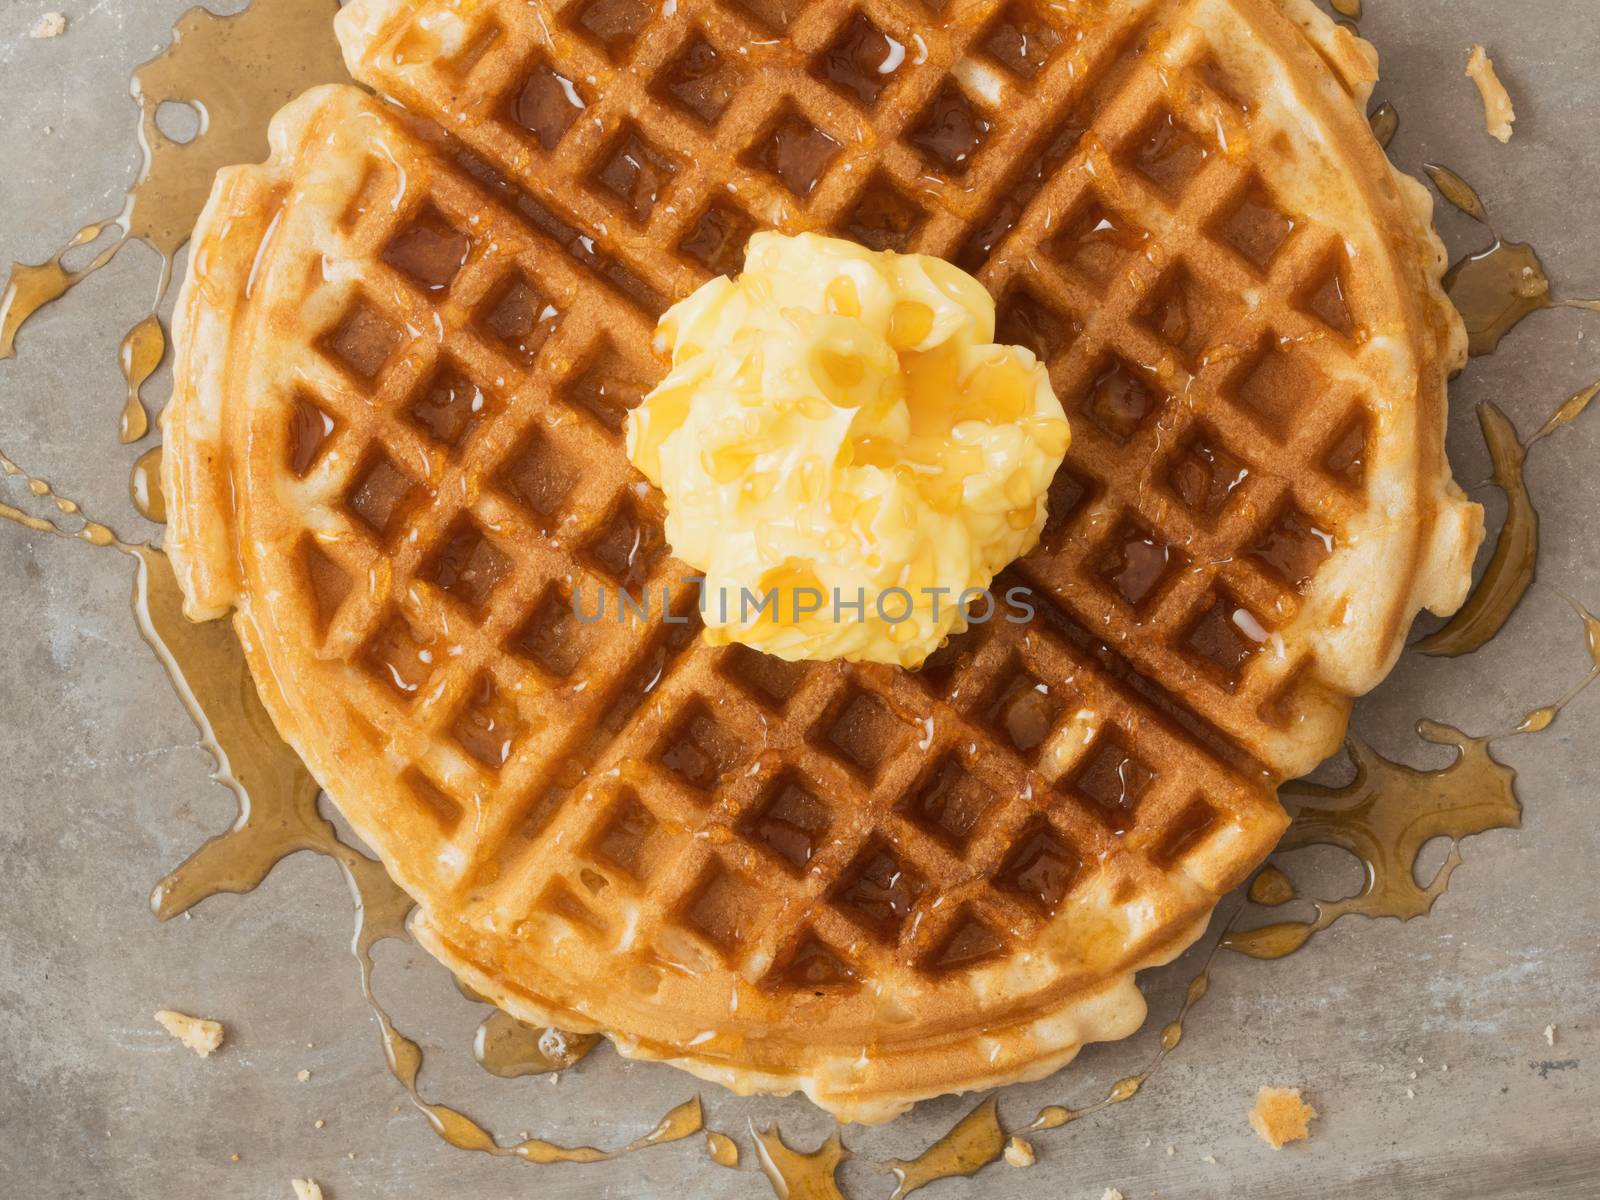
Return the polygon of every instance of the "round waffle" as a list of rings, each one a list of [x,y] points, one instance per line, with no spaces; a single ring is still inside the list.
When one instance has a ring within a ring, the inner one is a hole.
[[[895,0],[570,0],[354,0],[337,21],[351,71],[402,108],[345,87],[309,92],[275,119],[267,163],[223,172],[199,226],[178,316],[176,388],[165,418],[169,548],[197,620],[231,612],[273,719],[418,906],[418,936],[477,990],[523,1018],[609,1035],[625,1054],[663,1059],[739,1090],[801,1090],[844,1119],[886,1120],[918,1098],[1050,1073],[1088,1041],[1128,1035],[1145,1015],[1132,973],[1179,954],[1285,827],[1274,788],[1337,748],[1352,697],[1381,680],[1419,606],[1447,612],[1462,600],[1482,521],[1451,481],[1442,446],[1446,375],[1464,359],[1462,328],[1437,286],[1444,262],[1421,187],[1393,173],[1361,116],[1376,71],[1370,49],[1304,4],[1251,0],[951,0],[940,12]],[[659,312],[715,273],[736,270],[749,231],[823,229],[869,245],[938,254],[976,272],[999,301],[999,340],[1029,345],[1047,364],[1074,430],[1041,545],[996,584],[1027,589],[1033,620],[975,626],[916,671],[795,663],[698,641],[689,573],[663,544],[661,498],[626,464],[622,417],[663,371],[648,349]],[[650,594],[652,619],[579,623],[571,600],[606,590]]]

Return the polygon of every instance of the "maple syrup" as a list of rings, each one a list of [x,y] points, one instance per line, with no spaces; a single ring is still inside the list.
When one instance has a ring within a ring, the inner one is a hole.
[[[165,338],[155,312],[169,282],[175,254],[188,238],[220,167],[261,160],[267,155],[267,122],[284,103],[313,85],[350,80],[331,29],[338,7],[334,0],[256,0],[235,16],[218,16],[198,6],[178,18],[171,47],[134,70],[131,90],[141,109],[140,140],[145,159],[118,215],[83,226],[52,258],[35,265],[14,263],[0,297],[0,360],[14,356],[17,332],[33,314],[106,265],[130,239],[146,242],[161,258],[160,276],[151,310],[125,337],[118,356],[130,391],[120,420],[123,441],[136,441],[148,432],[148,420],[138,391],[165,354]],[[158,126],[156,111],[167,100],[187,104],[206,115],[200,133],[188,141],[175,140]],[[80,269],[68,269],[62,261],[69,251],[86,246],[112,230],[117,236]]]
[[[808,1153],[793,1150],[784,1141],[775,1125],[759,1132],[752,1127],[756,1142],[757,1160],[779,1200],[846,1200],[835,1179],[837,1167],[851,1155],[843,1145],[837,1129],[815,1150]]]
[[[705,1130],[705,1137],[707,1155],[716,1165],[728,1168],[737,1168],[739,1161],[739,1146],[730,1136],[715,1130]]]
[[[371,991],[372,948],[384,938],[405,936],[411,901],[376,863],[343,844],[317,809],[317,785],[275,731],[258,699],[239,645],[225,622],[194,626],[183,618],[177,581],[160,551],[124,542],[108,527],[88,520],[77,530],[0,503],[0,518],[111,549],[136,559],[135,610],[142,632],[162,661],[217,761],[216,777],[239,797],[240,818],[160,882],[151,898],[158,915],[170,918],[217,891],[249,891],[286,855],[308,848],[339,860],[356,897],[362,986],[380,1024],[391,1069],[440,1136],[457,1147],[536,1162],[595,1162],[619,1153],[529,1139],[507,1148],[462,1112],[424,1100],[417,1088],[422,1048],[395,1028]],[[130,237],[146,241],[163,257],[161,289],[219,166],[262,157],[265,118],[301,87],[346,76],[327,27],[335,7],[328,0],[259,0],[237,17],[216,17],[197,8],[182,18],[173,47],[138,70],[134,88],[144,114],[145,167],[118,218],[85,226],[55,257],[35,266],[15,264],[0,301],[0,358],[12,356],[16,333],[28,317],[108,262]],[[1424,721],[1420,736],[1457,749],[1457,761],[1439,771],[1414,771],[1356,744],[1357,777],[1341,789],[1289,784],[1283,795],[1299,813],[1282,848],[1324,843],[1350,848],[1368,864],[1368,886],[1350,900],[1318,904],[1316,921],[1226,932],[1216,944],[1262,957],[1280,957],[1347,912],[1408,917],[1427,911],[1459,861],[1459,838],[1520,820],[1510,769],[1491,757],[1486,740]],[[1491,353],[1505,334],[1533,312],[1559,303],[1600,309],[1600,301],[1556,301],[1533,247],[1497,239],[1490,249],[1457,263],[1445,283],[1467,320],[1475,353]],[[892,1161],[901,1197],[933,1180],[972,1173],[1000,1157],[1005,1137],[991,1096],[913,1161]],[[758,1160],[779,1196],[841,1198],[834,1173],[849,1153],[836,1133],[810,1154],[791,1150],[771,1128],[756,1135]],[[496,1012],[481,1025],[474,1051],[488,1069],[507,1075],[557,1068],[542,1063],[576,1061],[593,1039],[544,1046],[546,1034]],[[1537,514],[1511,532],[1503,583],[1492,586],[1470,631],[1433,635],[1452,647],[1493,636],[1530,582],[1537,549]],[[1051,1129],[1132,1097],[1182,1039],[1183,1019],[1208,989],[1210,956],[1144,1070],[1116,1081],[1099,1102],[1077,1111],[1057,1104],[1040,1109],[1029,1130]],[[149,422],[138,392],[165,354],[165,335],[153,314],[130,330],[119,353],[128,393],[121,423],[124,441],[144,437]],[[1578,417],[1600,389],[1599,384],[1570,398],[1532,438],[1519,445],[1506,419],[1482,417],[1500,487],[1527,500],[1520,469],[1527,447]],[[820,131],[797,126],[777,131],[768,165],[799,195],[811,190],[822,162],[837,149]],[[957,174],[988,129],[952,102],[924,135],[929,155]],[[1155,129],[1139,163],[1157,181],[1193,170],[1193,150],[1169,128]],[[203,102],[210,124],[192,143],[177,143],[157,129],[154,113],[162,98]],[[899,43],[849,46],[850,63],[829,68],[833,83],[857,89],[883,70]],[[1580,608],[1594,670],[1560,702],[1528,713],[1515,732],[1538,733],[1600,672],[1600,621]],[[129,485],[138,510],[154,522],[163,520],[158,447],[140,458]],[[687,1137],[704,1128],[698,1098],[678,1106],[625,1151]],[[1269,907],[1295,898],[1295,887],[1277,867],[1266,866],[1249,886],[1250,900]],[[1452,838],[1450,858],[1425,888],[1411,876],[1418,850],[1434,835]],[[1111,423],[1143,416],[1141,385],[1121,385],[1103,406]],[[91,244],[110,228],[121,235],[78,271],[63,266],[65,252]],[[737,1166],[738,1146],[725,1134],[706,1130],[707,1153],[718,1165]],[[553,104],[568,125],[585,106],[569,86],[556,101],[539,99],[541,125]],[[1090,243],[1144,238],[1096,221],[1079,236]],[[1374,135],[1386,146],[1399,122],[1391,104],[1372,113]],[[892,906],[905,880],[864,880],[874,901]],[[28,490],[72,516],[78,507],[31,477]],[[1358,20],[1360,0],[1333,0],[1340,14]],[[5,475],[23,474],[0,454]]]
[[[1115,1081],[1100,1100],[1078,1109],[1056,1104],[1044,1106],[1022,1132],[1037,1132],[1057,1128],[1115,1105],[1131,1100],[1182,1041],[1184,1024],[1191,1010],[1209,992],[1211,968],[1223,944],[1221,937],[1213,942],[1199,971],[1187,985],[1184,997],[1174,1018],[1162,1027],[1156,1052],[1139,1071]]]
[[[551,1027],[542,1028],[526,1024],[502,1010],[496,1009],[480,1023],[473,1040],[473,1055],[481,1066],[492,1074],[507,1078],[562,1071],[583,1058],[600,1040],[599,1035],[570,1033]]]
[[[1523,472],[1527,452],[1509,419],[1495,404],[1486,401],[1479,405],[1478,417],[1492,465],[1492,482],[1507,496],[1508,514],[1499,534],[1487,568],[1465,603],[1439,630],[1415,643],[1415,650],[1431,656],[1456,656],[1478,650],[1499,632],[1533,582],[1537,565],[1539,541],[1539,518],[1528,491]]]
[[[1280,869],[1269,864],[1261,869],[1252,880],[1246,893],[1251,902],[1268,907],[1280,906],[1293,900],[1297,894],[1294,885]]]
[[[1569,397],[1531,438],[1522,442],[1510,420],[1493,403],[1480,404],[1478,416],[1492,466],[1491,482],[1507,496],[1508,513],[1485,572],[1464,605],[1441,629],[1416,643],[1415,648],[1428,655],[1454,656],[1480,649],[1503,627],[1536,577],[1539,520],[1522,472],[1529,447],[1581,416],[1600,389],[1599,381]],[[1532,245],[1505,241],[1495,232],[1482,198],[1460,174],[1445,166],[1429,163],[1424,170],[1447,202],[1488,229],[1494,240],[1488,248],[1460,259],[1444,274],[1443,286],[1465,323],[1471,356],[1494,354],[1503,338],[1535,312],[1559,305],[1600,311],[1600,300],[1556,300],[1546,271]]]
[[[422,1061],[421,1046],[396,1028],[372,988],[373,948],[383,939],[408,937],[406,922],[414,901],[390,879],[385,867],[342,842],[331,822],[318,811],[319,785],[277,731],[260,700],[243,651],[229,621],[192,623],[183,614],[183,594],[169,561],[158,548],[123,541],[109,526],[84,518],[77,529],[0,502],[0,517],[29,529],[80,540],[134,560],[133,612],[141,634],[160,660],[216,764],[212,777],[235,794],[240,812],[231,827],[206,842],[154,886],[149,903],[159,920],[172,919],[214,894],[252,892],[282,859],[305,849],[333,858],[343,870],[355,901],[358,926],[352,948],[360,968],[363,993],[378,1022],[388,1064],[414,1104],[439,1136],[456,1147],[536,1162],[594,1162],[626,1152],[691,1136],[702,1127],[698,1097],[673,1108],[650,1132],[617,1150],[563,1146],[537,1138],[502,1148],[490,1132],[459,1111],[423,1098],[416,1084]],[[578,1060],[598,1039],[544,1029],[533,1039],[538,1071],[557,1070]],[[478,1059],[499,1073],[518,1074],[509,1064],[529,1061],[530,1051],[513,1036],[486,1037]],[[0,453],[0,473],[23,479],[29,491],[63,515],[82,519],[80,507]],[[159,487],[146,499],[151,511],[159,511]],[[513,1020],[499,1014],[494,1030]]]
[[[165,354],[166,340],[159,318],[152,312],[132,328],[124,338],[119,349],[119,365],[127,387],[127,396],[120,420],[119,436],[124,444],[141,440],[149,430],[149,419],[140,394],[143,385],[159,366]]]
[[[1530,734],[1543,732],[1550,727],[1563,711],[1600,677],[1600,618],[1571,598],[1564,596],[1582,623],[1585,635],[1585,642],[1591,665],[1590,671],[1558,701],[1532,710],[1523,717],[1510,734]]]
[[[1514,790],[1514,772],[1491,755],[1488,738],[1472,738],[1451,727],[1427,720],[1418,723],[1417,733],[1424,741],[1456,750],[1455,760],[1441,769],[1423,771],[1386,759],[1355,738],[1348,745],[1356,774],[1347,784],[1333,788],[1301,781],[1284,785],[1279,793],[1294,818],[1279,847],[1279,853],[1313,845],[1332,845],[1354,854],[1364,865],[1364,882],[1357,894],[1339,901],[1313,900],[1315,919],[1275,923],[1243,931],[1227,929],[1220,944],[1256,958],[1280,958],[1300,948],[1313,935],[1349,913],[1406,920],[1427,914],[1461,861],[1460,842],[1465,837],[1493,829],[1520,827],[1521,807]],[[1414,867],[1425,844],[1441,836],[1452,842],[1446,860],[1426,885],[1417,884]],[[1268,903],[1283,903],[1295,895],[1281,871],[1259,887]]]
[[[891,1159],[885,1165],[895,1174],[898,1184],[890,1200],[899,1200],[929,1183],[954,1176],[970,1176],[999,1158],[1003,1152],[1007,1136],[998,1119],[997,1097],[991,1096],[967,1114],[925,1151],[912,1160]]]
[[[1369,116],[1369,123],[1375,138],[1384,149],[1388,149],[1399,128],[1399,114],[1393,103],[1385,102],[1376,107]]]
[[[161,475],[163,456],[162,447],[158,445],[139,456],[130,474],[129,487],[130,498],[137,511],[148,520],[158,524],[164,524],[166,520],[166,508],[164,495],[161,488]]]
[[[42,263],[33,265],[15,263],[0,295],[0,359],[14,358],[16,332],[35,311],[63,295],[84,278],[106,265],[123,245],[121,238],[99,251],[87,265],[77,270],[68,270],[62,261],[70,251],[94,243],[114,221],[92,223],[81,228],[54,256]]]
[[[1533,313],[1558,305],[1600,311],[1600,299],[1555,299],[1549,277],[1534,247],[1526,243],[1506,242],[1496,233],[1480,196],[1458,173],[1445,166],[1429,163],[1423,167],[1447,202],[1488,229],[1494,241],[1487,249],[1463,257],[1451,266],[1443,280],[1444,289],[1464,319],[1469,339],[1469,353],[1476,356],[1494,353],[1502,339]]]

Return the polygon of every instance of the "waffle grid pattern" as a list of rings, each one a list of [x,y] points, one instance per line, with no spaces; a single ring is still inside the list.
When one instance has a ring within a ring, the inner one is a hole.
[[[1247,142],[1249,122],[1199,45],[1179,87],[1150,92],[1144,30],[1073,31],[1018,5],[975,4],[935,33],[919,9],[873,0],[844,13],[682,2],[692,20],[653,21],[641,0],[589,0],[560,10],[558,76],[548,53],[488,4],[461,52],[377,81],[407,105],[462,133],[453,164],[438,163],[425,204],[395,216],[363,190],[347,227],[368,279],[328,331],[288,432],[291,457],[331,497],[351,537],[305,542],[305,569],[322,611],[324,656],[359,662],[374,739],[420,764],[403,778],[455,855],[455,880],[501,912],[552,915],[600,940],[626,936],[669,961],[708,954],[754,978],[818,987],[912,963],[932,973],[991,961],[1060,907],[1083,865],[1120,857],[1139,886],[1155,894],[1174,865],[1219,888],[1189,853],[1223,827],[1250,828],[1278,812],[1250,735],[1257,722],[1290,712],[1305,662],[1271,675],[1250,668],[1255,647],[1286,621],[1360,480],[1363,400],[1305,372],[1300,345],[1356,345],[1361,297],[1348,295],[1332,235],[1278,214],[1244,157],[1220,152],[1218,129]],[[645,586],[687,612],[686,569],[663,553],[659,499],[624,469],[621,417],[659,371],[643,352],[664,299],[738,264],[730,250],[761,225],[819,229],[964,260],[1001,299],[1001,326],[1046,357],[1075,431],[1044,544],[1011,581],[1036,585],[1037,622],[976,628],[915,676],[874,669],[793,666],[693,641],[694,624],[581,627],[568,615],[572,590]],[[1267,446],[1285,462],[1325,466],[1284,477],[1251,468]],[[871,64],[884,33],[906,54],[892,72]],[[436,111],[439,96],[481,98],[471,112]],[[1144,626],[1184,631],[1177,645],[1137,635]],[[392,589],[352,587],[375,571],[392,571]],[[1231,313],[1223,297],[1254,292],[1257,309]],[[1138,254],[1149,235],[1179,253]]]

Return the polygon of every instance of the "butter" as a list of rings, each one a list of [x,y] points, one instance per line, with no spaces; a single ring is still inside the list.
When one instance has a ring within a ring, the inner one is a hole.
[[[976,597],[1003,567],[1036,544],[1046,516],[1045,493],[1070,444],[1069,428],[1042,364],[1025,348],[994,345],[995,304],[978,280],[939,258],[871,251],[839,239],[758,233],[749,241],[744,274],[710,281],[663,315],[656,348],[671,355],[671,371],[627,418],[627,450],[634,465],[667,496],[666,536],[677,556],[704,574],[702,612],[708,642],[738,642],[786,659],[842,659],[916,666],[968,622],[963,593],[979,618],[994,607]]]

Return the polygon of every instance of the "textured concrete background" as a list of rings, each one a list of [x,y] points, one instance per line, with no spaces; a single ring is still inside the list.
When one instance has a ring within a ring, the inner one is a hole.
[[[742,1137],[745,1170],[711,1167],[697,1139],[599,1166],[535,1168],[455,1152],[433,1138],[386,1072],[349,955],[350,904],[333,864],[305,855],[284,862],[255,895],[208,900],[189,919],[158,927],[145,905],[152,882],[233,817],[231,797],[208,781],[209,758],[128,614],[129,564],[112,554],[0,524],[0,1113],[0,1176],[8,1193],[67,1198],[288,1197],[290,1175],[320,1178],[331,1200],[770,1194],[752,1166],[746,1121],[779,1121],[793,1144],[814,1145],[831,1123],[801,1100],[741,1100],[705,1086],[709,1123]],[[1526,828],[1471,840],[1452,888],[1430,917],[1407,925],[1350,919],[1277,965],[1223,956],[1181,1048],[1135,1101],[1037,1139],[1039,1165],[934,1185],[927,1196],[1097,1198],[1110,1185],[1129,1196],[1590,1196],[1600,1175],[1596,921],[1597,692],[1580,700],[1547,735],[1501,742],[1497,751],[1519,770]],[[1592,69],[1600,16],[1593,0],[1371,0],[1363,29],[1385,55],[1384,97],[1402,111],[1396,161],[1444,160],[1475,181],[1506,236],[1534,241],[1567,294],[1600,294],[1600,240],[1594,237],[1600,79]],[[184,0],[10,0],[0,6],[0,258],[40,261],[83,221],[115,212],[138,161],[128,70],[163,44]],[[1587,666],[1580,633],[1557,588],[1600,606],[1598,421],[1592,417],[1535,450],[1528,474],[1544,515],[1541,579],[1501,639],[1456,663],[1408,657],[1387,685],[1358,707],[1357,727],[1384,751],[1422,763],[1442,761],[1408,732],[1423,714],[1476,731],[1503,728],[1580,677]],[[124,497],[134,450],[117,445],[117,341],[147,304],[154,258],[137,246],[25,329],[17,361],[0,364],[0,448],[133,537],[151,536]],[[432,961],[389,943],[380,951],[379,990],[430,1050],[425,1089],[503,1131],[612,1144],[635,1135],[695,1089],[688,1077],[598,1051],[560,1082],[492,1080],[470,1061],[469,1036],[483,1010],[462,1000]],[[1527,430],[1600,370],[1600,317],[1555,311],[1539,315],[1455,385],[1451,453],[1464,481],[1487,474],[1471,405],[1493,397]],[[1153,1032],[1091,1051],[1058,1078],[1005,1092],[1002,1115],[1019,1124],[1045,1102],[1086,1103],[1151,1053]],[[865,1160],[918,1152],[970,1104],[945,1099],[883,1130],[846,1132],[859,1157],[840,1173],[853,1196],[885,1196],[889,1181]],[[1323,1114],[1309,1143],[1273,1153],[1244,1121],[1257,1085],[1301,1084]],[[1486,139],[1462,64],[1474,39],[1490,46],[1515,97],[1520,119],[1509,148]],[[229,1043],[208,1062],[182,1051],[149,1018],[165,1005],[224,1019]],[[1352,861],[1316,850],[1288,865],[1328,896],[1356,885]],[[1158,1018],[1173,1010],[1194,959],[1145,979]],[[31,42],[26,31],[57,1],[71,22],[64,38]],[[1440,226],[1456,252],[1479,246],[1483,233],[1450,212]],[[19,502],[20,489],[0,480],[0,500]]]

